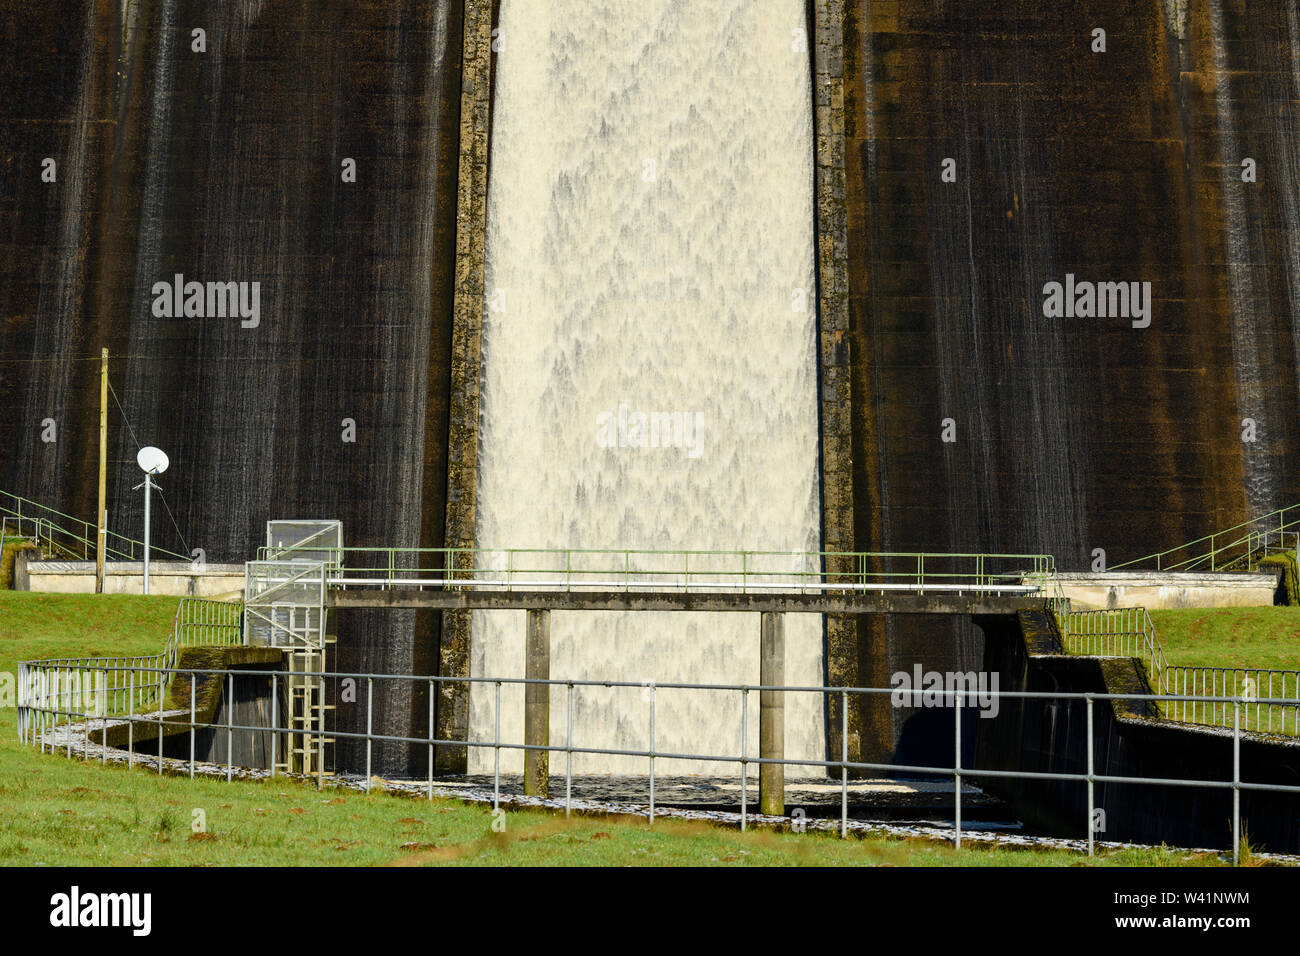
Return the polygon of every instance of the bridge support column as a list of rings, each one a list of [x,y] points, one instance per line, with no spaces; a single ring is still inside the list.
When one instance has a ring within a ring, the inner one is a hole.
[[[765,686],[785,684],[785,639],[783,614],[779,612],[763,612],[761,617],[760,683]],[[760,729],[759,756],[763,759],[784,759],[784,691],[760,691]],[[760,812],[766,815],[785,815],[784,783],[784,764],[760,764],[759,777],[759,794]]]
[[[549,680],[550,644],[549,609],[529,609],[527,613],[525,662],[525,678],[530,679]],[[525,744],[531,746],[549,746],[550,686],[546,684],[525,684]],[[526,750],[524,758],[524,794],[544,797],[549,797],[549,751]]]

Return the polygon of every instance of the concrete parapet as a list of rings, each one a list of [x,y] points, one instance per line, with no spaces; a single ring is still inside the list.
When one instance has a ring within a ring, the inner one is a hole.
[[[208,564],[200,568],[188,562],[165,562],[155,561],[150,563],[150,594],[184,597],[219,598],[228,597],[241,598],[245,583],[245,567],[241,564]],[[15,589],[47,593],[67,593],[86,594],[95,593],[96,571],[95,561],[27,561],[15,579]],[[141,594],[143,585],[143,562],[106,562],[104,594]]]
[[[1228,573],[1132,571],[1059,574],[1062,591],[1075,609],[1102,609],[1142,606],[1149,610],[1166,609],[1273,605],[1280,580],[1280,569],[1266,572],[1238,572]]]

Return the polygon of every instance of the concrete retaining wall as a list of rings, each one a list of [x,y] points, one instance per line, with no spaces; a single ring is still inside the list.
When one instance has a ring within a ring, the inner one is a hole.
[[[1060,574],[1062,590],[1075,609],[1142,607],[1150,609],[1200,608],[1240,606],[1273,606],[1280,581],[1280,571],[1257,573],[1188,573],[1128,571]]]
[[[1159,718],[1149,703],[1096,701],[1094,707],[1095,774],[1231,781],[1233,769],[1232,731],[1181,724]],[[1138,661],[1065,656],[1052,616],[1040,611],[1024,611],[1017,618],[976,618],[986,635],[985,667],[1000,673],[1000,690],[1082,693],[1152,693]],[[1232,844],[1232,790],[1181,786],[1096,783],[1094,806],[1104,812],[1104,828],[1096,833],[1097,839],[1224,849]],[[1086,701],[1005,699],[996,718],[976,721],[976,767],[982,769],[1086,774]],[[1009,802],[1023,821],[1052,835],[1087,838],[1087,784],[1077,780],[1027,780],[984,778],[979,787]],[[1300,853],[1300,802],[1295,794],[1241,791],[1242,831],[1252,846],[1274,852]],[[1241,734],[1241,780],[1300,786],[1300,739]]]
[[[190,755],[190,707],[193,700],[195,724],[200,727],[194,734],[194,759],[225,764],[231,754],[235,766],[262,769],[270,769],[272,728],[271,678],[263,676],[234,677],[231,699],[226,698],[226,679],[219,675],[199,675],[191,697],[191,675],[178,671],[163,709],[169,715],[163,723],[163,756],[187,760]],[[176,666],[204,670],[284,670],[283,650],[274,648],[232,647],[184,648]],[[104,732],[91,731],[91,741],[124,750],[130,745],[135,753],[152,756],[158,753],[159,724],[139,718],[130,729],[125,721],[112,723]],[[288,706],[285,681],[279,681],[278,724],[283,727]],[[232,726],[267,728],[226,733],[227,722]],[[281,735],[277,746],[282,756],[286,737]]]
[[[242,596],[245,580],[245,566],[238,564],[207,564],[201,571],[188,562],[150,562],[150,594],[210,598]],[[53,561],[28,561],[25,555],[19,555],[15,566],[14,589],[48,593],[95,593],[96,575],[94,562]],[[143,594],[143,564],[139,562],[112,562],[106,564],[104,593],[119,594]]]

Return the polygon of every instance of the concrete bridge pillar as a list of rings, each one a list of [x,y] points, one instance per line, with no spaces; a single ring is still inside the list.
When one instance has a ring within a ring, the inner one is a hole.
[[[525,662],[525,678],[530,679],[549,680],[550,642],[549,609],[531,609],[527,611]],[[550,688],[549,684],[525,684],[525,744],[531,746],[549,746]],[[544,797],[549,797],[549,751],[526,750],[524,760],[524,794]]]
[[[783,614],[779,612],[763,612],[761,618],[760,683],[765,686],[785,684],[785,638]],[[760,759],[784,759],[784,692],[760,690]],[[760,812],[766,815],[784,815],[784,764],[760,764],[759,779],[759,794]]]

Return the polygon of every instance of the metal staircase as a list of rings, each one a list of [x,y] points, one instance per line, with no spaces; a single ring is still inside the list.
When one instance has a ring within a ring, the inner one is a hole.
[[[327,702],[325,677],[329,645],[334,644],[325,603],[327,575],[335,566],[342,543],[342,524],[336,521],[268,521],[267,553],[275,559],[246,562],[245,644],[285,648],[286,674],[284,692],[285,725],[289,731],[275,769],[321,777],[332,774],[335,739],[326,735],[334,705]]]

